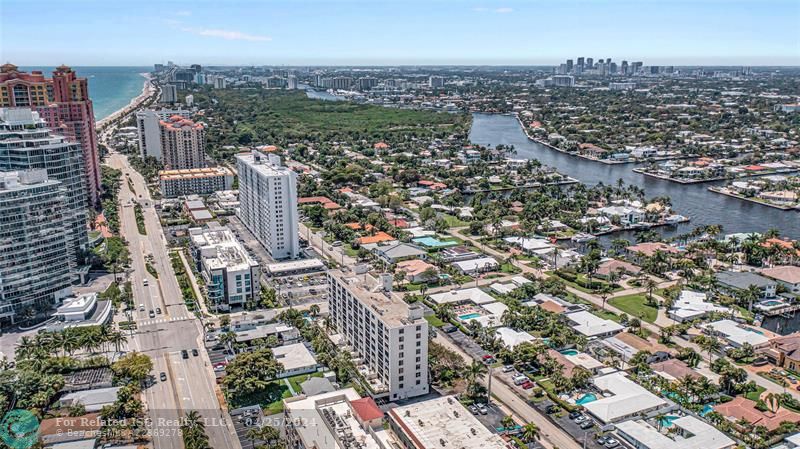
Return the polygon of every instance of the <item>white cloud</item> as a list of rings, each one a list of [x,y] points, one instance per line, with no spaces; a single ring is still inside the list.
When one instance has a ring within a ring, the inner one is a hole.
[[[201,28],[195,28],[185,27],[180,30],[202,36],[223,38],[221,39],[230,40],[257,41],[271,41],[272,37],[261,35],[254,35],[232,30]]]

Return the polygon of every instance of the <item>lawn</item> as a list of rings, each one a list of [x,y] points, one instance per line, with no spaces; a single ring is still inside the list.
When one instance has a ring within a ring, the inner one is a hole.
[[[283,411],[283,399],[290,398],[291,394],[288,387],[284,384],[282,379],[276,381],[270,382],[264,390],[242,397],[233,396],[230,400],[230,408],[237,408],[254,405],[260,405],[264,411],[265,415],[277,414]]]
[[[618,322],[620,321],[620,317],[612,312],[606,310],[598,309],[596,310],[591,310],[593,314],[602,318]]]
[[[510,263],[503,263],[500,267],[500,271],[504,273],[511,274],[517,274],[521,272],[521,271],[522,270]]]
[[[749,399],[753,401],[758,401],[761,395],[761,394],[767,389],[761,386],[757,386],[757,390],[750,392],[745,395],[744,394],[745,398]]]
[[[435,315],[428,315],[424,317],[428,323],[432,326],[436,327],[440,327],[444,326],[445,323]]]
[[[454,216],[447,214],[440,214],[441,217],[444,218],[447,223],[449,227],[464,227],[469,225],[469,222],[464,221]]]
[[[300,384],[312,377],[322,377],[322,372],[316,372],[309,374],[303,374],[291,377],[287,379],[296,393],[300,394],[302,391]]]
[[[657,315],[657,310],[656,308],[646,304],[647,299],[644,294],[633,294],[609,299],[608,303],[623,311],[632,317],[637,317],[647,322],[651,323],[655,322]]]

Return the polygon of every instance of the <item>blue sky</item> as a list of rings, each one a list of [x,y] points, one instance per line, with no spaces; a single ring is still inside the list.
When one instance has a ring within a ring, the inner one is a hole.
[[[271,0],[165,1],[143,0],[0,0],[0,59],[20,65],[145,65],[170,60],[182,64],[411,64],[554,64],[580,56],[643,61],[647,64],[762,65],[800,65],[800,0],[473,0],[384,1],[380,0]]]

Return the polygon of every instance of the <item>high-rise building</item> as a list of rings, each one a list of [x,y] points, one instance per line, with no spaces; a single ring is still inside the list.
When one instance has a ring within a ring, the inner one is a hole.
[[[70,266],[74,269],[83,264],[88,243],[85,182],[83,166],[83,155],[79,144],[61,136],[53,135],[38,113],[28,108],[0,108],[0,171],[21,171],[39,169],[44,169],[50,179],[59,181],[65,190],[65,202],[63,216],[68,225],[67,243],[71,258]]]
[[[216,76],[213,81],[213,87],[216,89],[225,89],[227,86],[227,81],[225,77],[223,76]]]
[[[577,63],[576,65],[582,69],[584,68],[585,62],[584,57],[578,57],[577,59]]]
[[[173,104],[177,102],[177,85],[169,83],[162,85],[162,90],[160,100],[161,103]]]
[[[353,83],[353,79],[350,77],[334,77],[332,80],[332,88],[338,90],[345,90],[350,89]]]
[[[292,90],[296,90],[298,87],[298,83],[297,76],[295,75],[290,75],[287,79],[287,89]]]
[[[621,64],[621,74],[624,75],[628,75],[629,73],[629,68],[628,61],[624,60],[623,60]]]
[[[159,121],[160,143],[164,167],[168,169],[185,169],[205,167],[205,145],[206,141],[205,128],[202,123],[196,123],[191,120],[180,115],[173,115],[167,119]]]
[[[430,76],[429,79],[429,87],[434,88],[442,88],[444,85],[444,77],[438,76]]]
[[[573,71],[573,60],[571,59],[567,59],[566,64],[566,73],[572,73]]]
[[[358,80],[358,87],[360,91],[366,91],[376,86],[378,82],[377,78],[371,77],[364,77],[359,79]]]
[[[384,397],[390,400],[404,399],[427,394],[429,390],[428,379],[428,323],[423,317],[423,309],[417,304],[409,304],[391,293],[392,274],[383,274],[377,283],[370,276],[346,277],[340,270],[329,270],[328,275],[328,295],[331,322],[363,366],[358,367],[359,371],[365,370],[369,372],[367,386],[373,397]]]
[[[19,71],[13,64],[6,64],[0,67],[0,107],[31,107],[46,122],[47,126],[72,141],[80,143],[84,170],[84,189],[86,193],[87,204],[94,205],[99,200],[100,186],[100,167],[93,104],[89,96],[87,78],[79,78],[71,68],[63,65],[56,68],[51,78],[45,78],[40,70],[29,73]]]
[[[554,86],[559,87],[574,87],[574,77],[570,75],[555,75],[551,77]]]
[[[250,153],[236,155],[239,180],[239,194],[240,206],[238,214],[241,220],[274,259],[297,258],[299,251],[296,173],[287,167],[281,165],[280,156],[273,154],[265,155],[255,150]]]
[[[59,301],[71,293],[70,253],[68,249],[68,236],[70,232],[69,213],[66,207],[66,190],[60,181],[48,178],[46,170],[0,172],[0,261],[0,321],[13,323],[17,314],[30,307],[50,305]]]
[[[161,135],[160,122],[176,115],[187,119],[191,117],[191,112],[178,109],[171,109],[151,110],[141,110],[136,112],[136,117],[138,133],[138,144],[141,157],[151,156],[163,162],[163,155],[161,145]]]
[[[593,69],[594,67],[594,63],[593,58],[590,57],[586,59],[586,68],[589,69]]]

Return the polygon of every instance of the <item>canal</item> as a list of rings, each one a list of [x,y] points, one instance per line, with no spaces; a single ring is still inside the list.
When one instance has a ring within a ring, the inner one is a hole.
[[[469,137],[473,143],[486,146],[513,145],[519,158],[537,159],[546,165],[554,167],[560,172],[575,178],[588,185],[594,185],[599,183],[614,184],[621,178],[627,184],[634,184],[645,189],[646,197],[667,196],[671,198],[675,212],[690,218],[690,223],[672,227],[659,228],[666,236],[689,232],[694,226],[722,224],[724,233],[752,232],[763,232],[771,228],[777,228],[781,234],[795,239],[800,238],[800,213],[793,211],[785,211],[740,200],[711,192],[706,189],[714,183],[684,185],[651,178],[632,172],[633,164],[610,165],[591,161],[559,152],[528,139],[515,117],[508,115],[478,114],[473,114],[473,123]]]

